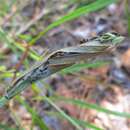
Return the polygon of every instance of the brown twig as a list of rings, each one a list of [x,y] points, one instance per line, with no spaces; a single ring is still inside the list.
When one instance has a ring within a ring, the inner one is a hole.
[[[22,56],[21,57],[20,61],[16,64],[14,68],[15,68],[15,70],[14,75],[12,81],[14,81],[16,77],[16,74],[20,68],[24,61],[28,55],[28,53],[30,48],[30,44],[27,44],[26,49]]]

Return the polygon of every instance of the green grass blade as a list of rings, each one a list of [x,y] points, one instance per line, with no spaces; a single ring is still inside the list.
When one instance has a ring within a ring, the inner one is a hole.
[[[103,129],[98,127],[93,124],[91,124],[85,121],[78,119],[77,119],[73,117],[70,117],[79,125],[80,125],[85,128],[89,128],[93,130],[103,130]],[[47,114],[51,116],[55,116],[60,119],[64,119],[64,118],[60,113],[56,112],[47,112]],[[64,111],[63,110],[63,112],[64,112]]]
[[[42,118],[38,115],[36,111],[31,108],[23,99],[18,96],[17,95],[17,99],[24,107],[25,105],[25,107],[27,110],[32,116],[34,123],[39,126],[41,130],[49,130],[49,129],[45,123],[44,122]]]
[[[81,69],[90,68],[95,68],[105,65],[109,64],[110,62],[101,61],[97,61],[93,63],[87,63],[75,64],[71,66],[60,71],[60,74],[64,74],[77,72],[83,70]]]
[[[8,35],[1,27],[0,29],[0,40],[1,40],[6,43],[11,50],[18,55],[19,55],[19,50],[18,52],[17,48],[23,52],[27,49],[25,48],[21,45],[15,41],[10,37]],[[39,60],[40,59],[39,55],[35,52],[31,50],[29,52],[29,56],[35,60]]]
[[[103,8],[112,3],[118,1],[116,0],[96,0],[96,1],[90,4],[83,7],[77,9],[73,11],[62,17],[58,20],[54,22],[48,26],[41,32],[39,33],[37,37],[33,38],[30,42],[31,45],[35,43],[38,39],[50,30],[66,22],[74,19],[82,15],[87,14],[91,12],[93,12],[99,9]]]
[[[86,128],[90,128],[94,130],[104,130],[94,125],[84,121],[73,118],[72,118],[76,123]]]
[[[14,53],[18,54],[18,51],[17,51],[15,46],[12,46],[11,42],[12,44],[12,40],[9,38],[7,33],[0,27],[0,39],[1,41],[6,43],[7,44],[9,48],[11,48]]]
[[[110,114],[116,116],[128,118],[130,118],[130,113],[120,112],[110,110],[99,106],[95,104],[91,104],[77,99],[74,99],[62,97],[53,97],[50,99],[54,99],[56,101],[64,101],[65,102],[74,104],[79,106],[83,108],[92,109],[97,110],[95,111],[102,112],[108,114]]]
[[[55,116],[59,115],[57,116],[59,116],[65,119],[66,119],[73,125],[78,129],[82,129],[79,127],[82,126],[86,128],[90,128],[94,130],[102,130],[102,129],[97,127],[93,124],[91,124],[87,122],[82,121],[74,118],[68,115],[56,105],[53,101],[46,97],[45,96],[43,97],[40,96],[39,98],[38,96],[33,99],[38,100],[45,100],[57,110],[57,114],[56,112]],[[39,93],[40,89],[39,91],[38,87],[35,86],[34,85],[34,89],[36,87],[36,91]],[[51,87],[47,88],[50,89],[51,89]],[[48,113],[52,113],[54,112],[50,112]],[[45,85],[46,87],[46,84]]]
[[[80,127],[82,126],[80,126],[75,122],[77,121],[75,121],[63,111],[56,105],[53,103],[54,102],[49,99],[50,98],[44,97],[44,101],[45,100],[55,108],[62,116],[66,119],[74,126],[79,130],[84,130]]]

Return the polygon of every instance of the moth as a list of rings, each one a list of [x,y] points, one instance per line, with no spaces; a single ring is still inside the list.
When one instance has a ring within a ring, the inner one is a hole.
[[[86,61],[86,59],[90,59],[106,53],[112,49],[112,48],[117,46],[123,41],[124,37],[116,33],[106,33],[93,38],[92,38],[77,46],[74,46],[61,49],[53,52],[49,55],[48,54],[47,58],[36,66],[35,66],[23,75],[17,79],[16,80],[6,92],[4,99],[8,100],[12,98],[21,92],[25,89],[31,84],[41,79],[43,79],[57,72],[78,62],[82,61]]]

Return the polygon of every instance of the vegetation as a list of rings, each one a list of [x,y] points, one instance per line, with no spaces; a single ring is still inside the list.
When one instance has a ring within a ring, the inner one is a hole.
[[[23,11],[19,6],[23,6],[22,5],[19,0],[18,1],[14,0],[8,1],[10,0],[1,0],[0,9],[0,25],[1,23],[0,32],[0,40],[1,44],[0,61],[1,62],[0,69],[0,73],[1,87],[0,85],[1,97],[2,97],[6,87],[10,85],[11,82],[23,73],[23,70],[28,70],[32,62],[44,60],[44,57],[46,57],[46,54],[43,56],[32,48],[35,47],[40,43],[37,43],[39,39],[44,36],[45,40],[48,34],[48,33],[59,27],[64,26],[68,26],[67,24],[80,19],[92,13],[104,11],[109,5],[114,3],[119,4],[120,1],[114,0],[82,0],[84,1],[76,0],[69,0],[65,2],[61,11],[66,13],[62,16],[54,18],[55,19],[53,22],[42,28],[38,29],[36,27],[42,25],[38,20],[44,21],[48,20],[49,23],[49,17],[53,17],[53,10],[50,9],[48,5],[47,9],[46,14],[42,15],[42,11],[38,14],[36,13],[38,16],[28,16],[29,20],[25,19],[23,20],[30,21],[26,23],[28,27],[21,23],[21,29],[17,30],[18,23],[21,19],[19,13]],[[49,126],[40,114],[40,104],[45,103],[50,107],[47,109],[54,109],[49,111],[43,110],[45,114],[49,116],[56,117],[56,119],[66,120],[78,130],[82,130],[86,128],[94,130],[102,130],[103,128],[92,123],[79,118],[74,117],[63,110],[58,104],[59,102],[63,102],[68,105],[72,104],[77,108],[89,110],[94,110],[98,112],[104,113],[109,116],[112,115],[119,117],[126,118],[130,118],[130,114],[126,112],[120,112],[106,108],[105,108],[99,104],[90,103],[77,98],[70,98],[58,95],[54,90],[52,85],[43,81],[39,81],[39,84],[43,84],[42,85],[41,89],[38,85],[38,83],[32,84],[32,88],[29,93],[19,95],[4,106],[2,111],[9,111],[11,123],[8,121],[0,121],[0,130],[27,130],[21,123],[22,120],[16,111],[17,111],[18,107],[24,107],[26,112],[31,116],[31,129],[30,127],[27,129],[33,130],[37,126],[42,130],[47,130],[51,129]],[[85,79],[77,72],[80,72],[87,68],[88,69],[92,69],[99,68],[103,66],[108,66],[112,63],[104,60],[96,60],[98,61],[76,64],[59,72],[58,75],[62,76],[73,75],[77,76],[82,79]],[[126,12],[128,20],[128,31],[130,26],[129,13],[128,8],[126,3]],[[49,92],[51,97],[44,93]],[[25,14],[28,15],[25,10],[24,11]],[[35,7],[33,4],[31,8]],[[38,6],[35,11],[39,9]],[[4,86],[4,91],[2,86],[2,85]],[[30,97],[29,94],[33,94]],[[16,103],[16,108],[14,107]],[[3,117],[1,120],[5,118]],[[12,19],[17,18],[14,20]]]

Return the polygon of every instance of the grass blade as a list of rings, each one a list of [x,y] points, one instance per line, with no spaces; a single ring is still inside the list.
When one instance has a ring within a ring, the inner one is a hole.
[[[97,61],[94,63],[89,63],[75,64],[73,65],[60,71],[60,74],[63,74],[61,75],[65,74],[77,72],[83,70],[81,69],[90,68],[95,68],[111,63],[109,62],[101,61]]]
[[[36,111],[31,108],[23,99],[18,96],[17,95],[17,100],[24,106],[26,107],[27,111],[31,114],[35,124],[37,124],[40,128],[42,130],[49,130],[49,128],[47,126],[44,122],[42,118],[38,115]]]
[[[103,129],[98,127],[93,124],[91,124],[85,121],[71,117],[78,125],[80,125],[85,128],[90,128],[94,130],[103,130]],[[55,116],[60,119],[62,120],[64,118],[60,113],[56,112],[47,112],[47,114],[51,116]],[[62,110],[61,109],[61,111],[62,111]],[[64,111],[63,110],[63,112],[64,112]]]
[[[116,0],[96,0],[96,1],[90,4],[83,7],[77,9],[73,11],[62,17],[48,26],[41,32],[39,33],[37,37],[33,38],[30,42],[31,45],[35,43],[38,39],[50,30],[66,22],[74,19],[82,15],[87,14],[91,12],[93,12],[106,6],[112,3],[118,1]]]
[[[55,108],[59,113],[73,125],[79,130],[83,130],[72,118],[65,113],[63,112],[65,111],[63,111],[49,99],[50,98],[44,97],[44,101],[45,100]]]
[[[4,41],[8,46],[12,51],[13,49],[13,52],[17,54],[18,56],[19,54],[19,50],[18,52],[17,48],[23,52],[27,49],[25,48],[20,44],[15,41],[10,37],[8,35],[0,26],[0,40]],[[38,54],[35,54],[37,53],[31,50],[29,51],[29,55],[32,59],[39,60],[40,59]]]
[[[53,100],[54,99],[56,101],[64,101],[65,102],[74,104],[79,106],[83,108],[91,109],[95,109],[94,110],[108,114],[110,114],[116,116],[128,118],[130,118],[130,113],[120,112],[110,110],[99,106],[95,104],[91,104],[80,100],[78,99],[74,99],[62,97],[57,96],[59,97],[54,97],[50,98]]]

